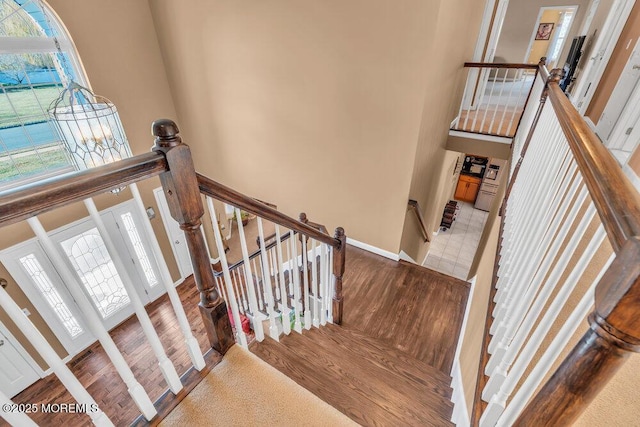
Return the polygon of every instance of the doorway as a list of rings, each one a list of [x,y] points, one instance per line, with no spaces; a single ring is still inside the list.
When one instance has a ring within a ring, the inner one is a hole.
[[[551,69],[557,66],[574,18],[578,7],[576,6],[567,6],[565,7],[543,7],[541,8],[534,28],[532,34],[527,52],[527,56],[524,58],[525,62],[534,64],[538,63],[541,57],[547,57],[547,68]]]
[[[10,399],[41,378],[35,368],[36,362],[28,356],[26,352],[11,333],[0,322],[0,390]]]
[[[616,156],[623,165],[638,144],[638,130],[636,124],[640,115],[637,108],[640,77],[640,39],[636,44],[604,109],[596,125],[596,133],[601,140]]]
[[[99,213],[117,250],[115,254],[108,251],[104,241],[92,219],[85,218],[48,233],[58,250],[56,256],[62,258],[67,267],[77,278],[83,292],[101,318],[106,329],[110,330],[133,314],[133,308],[128,294],[124,287],[123,280],[129,280],[134,286],[143,303],[147,304],[164,293],[164,286],[160,285],[158,262],[151,251],[134,203],[130,200]],[[86,324],[83,314],[69,290],[76,283],[65,283],[37,239],[33,238],[0,252],[0,260],[42,316],[70,356],[76,355],[96,340]],[[118,270],[113,260],[118,256],[125,267],[124,271]]]

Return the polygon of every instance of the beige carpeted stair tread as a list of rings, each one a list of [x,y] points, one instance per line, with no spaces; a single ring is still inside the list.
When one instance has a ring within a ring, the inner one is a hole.
[[[174,411],[162,421],[161,426],[230,426],[241,425],[250,426],[257,425],[280,426],[357,426],[353,421],[254,355],[243,349],[238,344],[231,348],[222,361],[181,403]]]

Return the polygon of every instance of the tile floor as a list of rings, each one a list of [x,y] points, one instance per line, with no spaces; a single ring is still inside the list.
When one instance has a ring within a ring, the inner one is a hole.
[[[489,212],[476,209],[469,203],[457,201],[459,209],[457,216],[450,229],[445,231],[441,229],[431,242],[430,250],[423,266],[460,279],[466,280]]]

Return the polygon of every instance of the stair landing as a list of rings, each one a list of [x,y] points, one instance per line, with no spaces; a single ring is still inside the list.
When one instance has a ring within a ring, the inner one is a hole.
[[[327,326],[282,337],[278,343],[268,337],[261,343],[254,342],[250,348],[252,352],[302,386],[361,425],[372,426],[393,426],[404,425],[427,426],[453,426],[449,421],[452,411],[450,380],[448,376],[420,361],[361,333],[334,325]]]
[[[251,351],[316,395],[362,425],[392,425],[449,426],[453,407],[451,401],[450,372],[469,291],[469,283],[414,265],[392,261],[353,247],[347,247],[347,268],[344,280],[344,317],[342,326],[330,325],[281,337],[279,344],[268,338],[261,343],[252,343]]]

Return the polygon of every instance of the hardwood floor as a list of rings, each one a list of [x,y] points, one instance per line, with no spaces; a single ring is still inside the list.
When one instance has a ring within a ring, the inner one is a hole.
[[[282,343],[271,349],[262,343],[263,355],[269,354],[283,366],[288,367],[290,376],[357,421],[367,424],[451,425],[447,420],[451,413],[449,374],[469,289],[468,283],[410,264],[395,262],[356,248],[347,247],[347,267],[344,279],[344,326],[316,330],[283,338]],[[120,379],[99,344],[94,344],[87,353],[80,355],[68,365],[115,425],[130,425],[139,414]],[[110,333],[137,377],[154,402],[166,391],[167,387],[150,348],[143,336],[138,320],[133,316]],[[181,375],[191,367],[174,314],[167,297],[163,296],[149,306],[148,311],[169,356]],[[26,389],[12,400],[16,403],[72,403],[73,399],[55,376],[51,375]],[[207,340],[197,307],[198,295],[192,281],[188,280],[177,289],[202,350],[208,350]],[[31,416],[37,424],[79,426],[91,424],[88,416],[75,414],[39,414]],[[312,366],[305,370],[300,370],[303,363],[321,362],[330,369],[324,372]],[[287,357],[277,353],[287,349],[287,338],[294,348]],[[307,348],[296,343],[301,339],[310,340],[311,346]],[[208,361],[214,366],[221,359],[217,356]],[[334,360],[343,360],[347,365],[335,364]],[[302,379],[293,377],[295,370]],[[312,386],[303,382],[311,380]]]
[[[116,426],[130,425],[140,413],[128,394],[126,385],[119,377],[99,343],[95,343],[68,364],[72,371]],[[111,331],[111,336],[131,368],[136,378],[145,389],[154,403],[168,388],[157,365],[157,361],[143,334],[140,324],[133,316]],[[179,375],[186,373],[191,365],[175,315],[166,295],[159,298],[148,306],[147,310],[169,357],[174,364]],[[12,399],[14,403],[30,403],[34,404],[49,403],[71,403],[76,402],[53,373],[34,384]],[[192,279],[188,279],[177,288],[194,334],[198,340],[202,351],[208,351],[209,345],[197,306],[199,297]],[[65,413],[51,414],[36,413],[31,415],[33,420],[40,425],[60,425],[77,426],[92,425],[88,416],[83,414],[69,414]],[[221,360],[220,356],[216,353],[207,358],[208,366],[213,366]],[[0,419],[0,425],[9,425]]]
[[[392,261],[353,247],[347,247],[347,267],[344,279],[344,317],[342,326],[330,325],[281,337],[279,344],[268,338],[261,343],[254,342],[250,349],[264,360],[357,422],[363,425],[386,425],[449,426],[453,408],[451,403],[450,372],[469,291],[469,283],[412,264]]]
[[[356,248],[348,247],[347,254],[347,265],[344,281],[344,311],[343,326],[359,330],[413,356],[447,374],[451,371],[456,346],[470,287],[469,283],[416,265],[404,262],[396,262]]]

